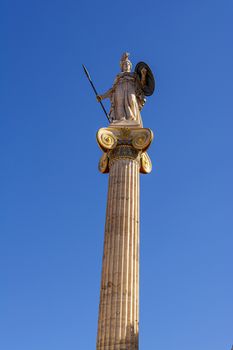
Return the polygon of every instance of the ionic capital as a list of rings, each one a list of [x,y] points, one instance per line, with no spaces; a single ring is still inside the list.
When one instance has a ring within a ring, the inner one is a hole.
[[[110,168],[115,161],[122,159],[131,159],[139,162],[140,166],[140,173],[149,173],[152,169],[152,165],[149,157],[146,151],[149,147],[153,139],[153,132],[148,128],[117,127],[109,127],[107,128],[101,128],[97,133],[97,141],[99,146],[104,153],[101,158],[99,164],[99,168],[100,172],[104,173],[108,173]]]

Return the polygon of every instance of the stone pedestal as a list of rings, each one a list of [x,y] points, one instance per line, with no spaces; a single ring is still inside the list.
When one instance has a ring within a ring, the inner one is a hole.
[[[103,173],[109,172],[109,180],[103,257],[99,312],[97,343],[97,350],[138,350],[139,299],[139,173],[149,173],[151,170],[151,162],[146,152],[153,138],[153,134],[151,129],[127,127],[109,127],[100,129],[97,134],[97,140],[100,147],[104,152],[99,163],[99,170]]]

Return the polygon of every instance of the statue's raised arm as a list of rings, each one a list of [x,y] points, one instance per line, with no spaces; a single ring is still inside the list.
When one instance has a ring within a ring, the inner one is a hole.
[[[134,72],[131,72],[132,64],[129,58],[129,53],[123,53],[120,63],[121,71],[116,77],[112,88],[102,95],[97,95],[97,100],[100,101],[106,98],[109,98],[111,103],[111,107],[109,115],[112,123],[116,124],[127,123],[142,127],[142,121],[140,112],[146,101],[145,96],[151,96],[155,87],[155,83],[153,75],[148,65],[143,62],[139,62],[136,66]]]

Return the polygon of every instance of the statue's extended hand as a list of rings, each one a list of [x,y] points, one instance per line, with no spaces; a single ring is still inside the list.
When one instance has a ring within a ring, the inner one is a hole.
[[[102,99],[102,96],[101,95],[97,95],[96,98],[99,103]]]

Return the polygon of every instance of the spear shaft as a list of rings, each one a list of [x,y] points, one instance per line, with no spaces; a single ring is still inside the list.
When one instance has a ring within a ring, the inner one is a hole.
[[[94,91],[96,95],[97,97],[98,95],[97,91],[92,81],[89,73],[85,66],[82,64],[84,71]],[[100,102],[101,106],[109,122],[110,122],[110,119],[108,114],[101,100]]]

